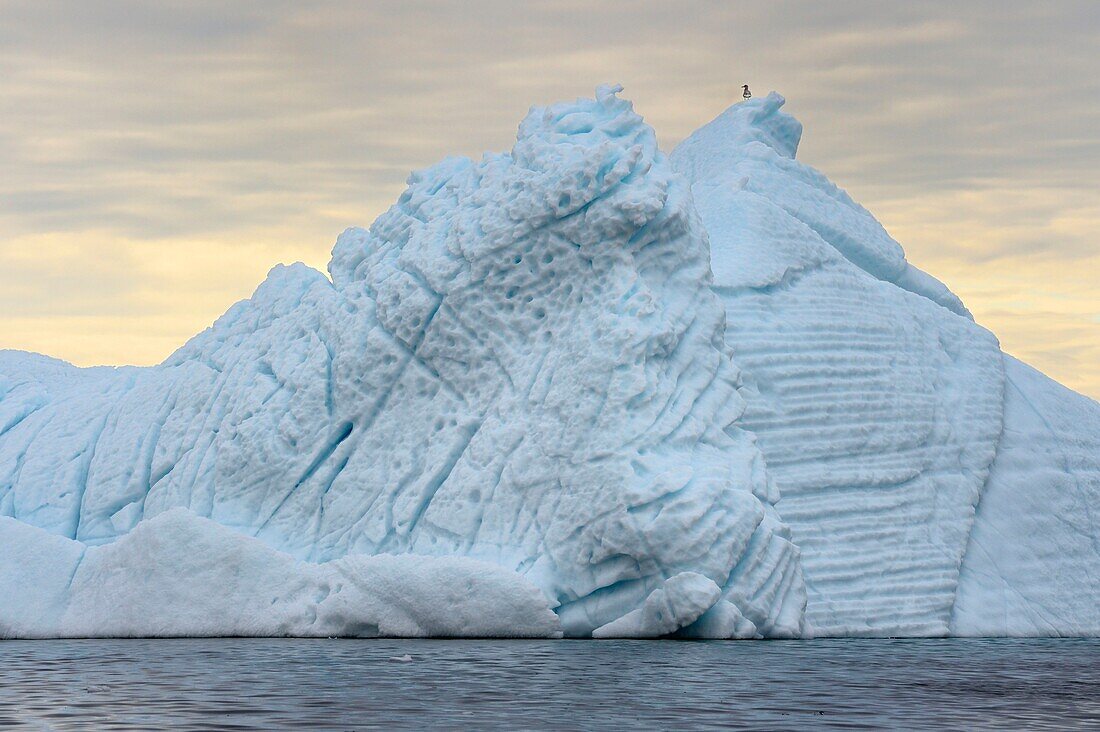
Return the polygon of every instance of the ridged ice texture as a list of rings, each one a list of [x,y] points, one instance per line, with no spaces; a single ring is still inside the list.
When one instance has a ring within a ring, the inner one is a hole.
[[[695,202],[710,236],[716,291],[722,296],[728,319],[726,337],[742,370],[748,407],[739,425],[754,432],[781,495],[777,508],[800,548],[809,597],[807,616],[818,635],[946,635],[973,516],[1001,434],[1003,374],[997,340],[970,320],[961,303],[938,282],[907,264],[901,249],[866,211],[815,171],[793,160],[802,126],[778,109],[784,100],[775,94],[734,107],[684,141],[671,155],[675,166],[692,180]]]
[[[657,149],[653,131],[606,87],[594,99],[533,110],[522,124],[512,154],[449,160],[412,176],[402,198],[367,231],[351,228],[336,242],[328,278],[301,265],[276,268],[251,299],[237,305],[157,368],[79,370],[36,356],[9,353],[0,363],[0,513],[89,546],[114,542],[149,518],[181,506],[302,559],[321,563],[348,555],[415,554],[474,557],[520,573],[544,592],[567,634],[585,635],[640,608],[687,607],[679,622],[641,624],[656,631],[725,636],[801,634],[805,596],[797,551],[771,505],[776,498],[751,435],[734,426],[744,407],[723,331],[722,304],[709,288],[709,250],[686,184]]]

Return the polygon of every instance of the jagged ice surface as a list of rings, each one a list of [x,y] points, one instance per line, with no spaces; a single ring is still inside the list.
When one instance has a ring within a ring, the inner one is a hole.
[[[1099,526],[1088,513],[1099,492],[1100,408],[1005,358],[947,287],[906,262],[901,248],[868,213],[818,173],[793,160],[801,130],[776,95],[733,107],[664,157],[651,130],[613,88],[600,88],[595,99],[531,110],[510,153],[448,160],[410,177],[408,190],[369,230],[348,229],[337,242],[327,276],[301,265],[275,268],[259,289],[157,367],[79,369],[32,353],[0,352],[0,518],[0,635],[478,635],[743,638],[857,634],[892,635],[1097,633]]]

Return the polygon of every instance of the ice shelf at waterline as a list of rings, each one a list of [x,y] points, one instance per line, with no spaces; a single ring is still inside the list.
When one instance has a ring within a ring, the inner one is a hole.
[[[902,249],[871,215],[817,172],[794,160],[801,129],[776,94],[733,106],[665,156],[650,129],[614,88],[602,87],[594,98],[531,110],[510,154],[487,154],[479,163],[455,157],[411,176],[405,194],[367,230],[349,229],[337,240],[327,276],[300,264],[276,267],[258,289],[158,366],[80,369],[42,355],[0,351],[0,637],[170,635],[538,636],[755,638],[836,635],[1092,635],[1100,633],[1100,406],[1008,357],[943,284],[906,262]]]

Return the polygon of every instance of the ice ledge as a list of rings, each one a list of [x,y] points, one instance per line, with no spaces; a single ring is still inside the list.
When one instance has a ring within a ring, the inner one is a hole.
[[[320,564],[306,563],[179,507],[144,522],[112,544],[92,548],[6,517],[0,517],[0,544],[5,550],[0,566],[0,604],[0,638],[225,636],[368,637],[560,637],[559,622],[542,593],[518,574],[498,566],[463,557],[429,557],[410,555],[351,556]]]

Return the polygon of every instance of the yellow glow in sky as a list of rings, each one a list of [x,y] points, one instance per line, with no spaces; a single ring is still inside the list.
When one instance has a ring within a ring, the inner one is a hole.
[[[590,94],[597,83],[620,81],[667,149],[737,99],[742,82],[759,94],[778,88],[806,129],[799,157],[849,191],[904,245],[909,259],[950,286],[1008,351],[1082,393],[1100,397],[1100,121],[1100,15],[1094,2],[983,2],[947,5],[854,2],[638,3],[634,2],[460,3],[332,2],[316,6],[276,2],[123,4],[93,0],[62,10],[52,4],[13,0],[0,6],[0,347],[33,350],[82,364],[156,364],[256,287],[273,264],[300,260],[324,270],[334,238],[347,226],[368,224],[398,196],[407,173],[449,155],[508,149],[527,106]]]

